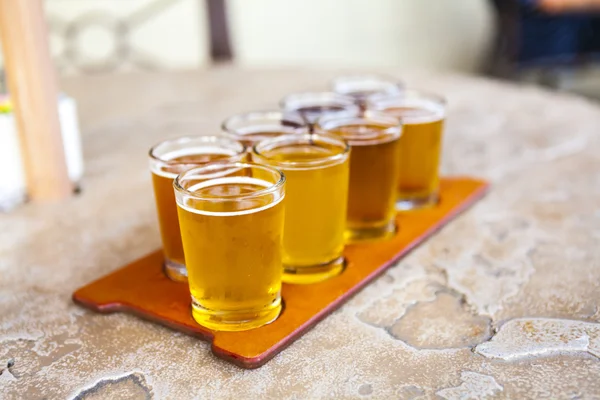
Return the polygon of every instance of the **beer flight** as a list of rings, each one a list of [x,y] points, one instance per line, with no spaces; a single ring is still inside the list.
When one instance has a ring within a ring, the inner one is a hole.
[[[343,248],[347,244],[390,239],[396,232],[395,219],[397,211],[435,206],[439,187],[439,167],[445,107],[444,98],[428,93],[406,89],[395,80],[377,76],[342,76],[332,82],[332,92],[290,94],[280,101],[280,110],[251,112],[230,117],[222,122],[222,135],[185,137],[161,142],[150,149],[149,158],[164,254],[166,275],[174,281],[188,281],[192,303],[192,315],[197,323],[212,330],[238,331],[256,328],[274,321],[282,310],[281,284],[313,284],[336,276],[344,270]]]

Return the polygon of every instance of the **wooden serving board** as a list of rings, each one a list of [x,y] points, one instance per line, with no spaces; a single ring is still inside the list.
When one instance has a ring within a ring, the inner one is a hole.
[[[157,251],[119,269],[114,272],[79,289],[72,295],[75,302],[94,311],[103,313],[126,312],[211,342],[214,354],[241,367],[250,369],[260,367],[324,318],[397,261],[486,194],[488,186],[487,182],[470,178],[446,178],[441,181],[440,203],[434,208],[399,213],[397,217],[398,231],[394,238],[386,241],[346,246],[345,253],[348,265],[342,274],[327,281],[309,285],[283,285],[282,294],[285,306],[283,312],[275,322],[253,330],[238,332],[211,331],[198,325],[191,316],[190,296],[187,284],[170,281],[162,272],[162,251]]]

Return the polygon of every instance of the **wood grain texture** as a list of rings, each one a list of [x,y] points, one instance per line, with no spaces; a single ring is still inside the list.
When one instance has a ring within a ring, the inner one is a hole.
[[[241,332],[216,332],[201,327],[191,318],[189,290],[186,284],[171,281],[162,274],[162,253],[157,251],[77,290],[73,295],[74,301],[94,311],[106,313],[121,311],[137,315],[143,318],[201,338],[212,342],[212,350],[218,356],[245,368],[257,368],[264,364],[314,325],[340,306],[353,295],[414,248],[483,196],[489,185],[484,181],[468,178],[445,178],[441,184],[440,204],[434,208],[401,213],[397,216],[398,232],[392,240],[347,246],[345,252],[347,267],[341,275],[326,281],[310,285],[283,285],[282,295],[285,303],[284,311],[276,321],[269,325],[257,329]]]
[[[47,28],[43,13],[42,0],[0,0],[0,33],[4,50],[6,69],[11,98],[14,106],[26,176],[29,196],[34,200],[54,200],[68,197],[72,192],[73,186],[69,180],[61,133],[57,107],[58,95],[56,78],[48,47]]]

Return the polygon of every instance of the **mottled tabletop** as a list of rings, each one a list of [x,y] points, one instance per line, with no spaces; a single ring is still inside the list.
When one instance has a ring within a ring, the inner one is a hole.
[[[79,195],[56,204],[27,204],[0,218],[0,399],[231,398],[386,398],[405,399],[554,398],[575,399],[600,398],[600,106],[584,98],[475,77],[382,71],[403,77],[408,85],[445,94],[450,104],[444,145],[443,172],[448,175],[470,175],[490,179],[493,188],[485,198],[398,263],[342,307],[260,369],[245,371],[213,356],[207,343],[124,314],[98,315],[71,303],[71,293],[78,287],[160,247],[146,153],[151,144],[173,135],[218,133],[220,120],[235,112],[276,107],[278,99],[290,91],[323,89],[336,72],[324,70],[241,70],[227,67],[193,72],[133,74],[64,78],[61,87],[79,101],[86,170]]]

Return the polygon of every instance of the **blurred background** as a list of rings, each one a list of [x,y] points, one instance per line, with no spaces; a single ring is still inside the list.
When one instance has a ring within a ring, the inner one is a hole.
[[[596,18],[594,0],[535,0],[286,0],[45,0],[53,59],[60,75],[104,74],[151,70],[185,70],[203,68],[216,63],[229,63],[249,67],[323,66],[352,68],[397,67],[402,70],[419,69],[490,75],[505,79],[533,82],[560,90],[574,91],[592,97],[600,97],[600,74],[595,66],[596,52],[600,47],[600,19]]]
[[[398,71],[397,76],[417,71],[484,76],[580,94],[594,100],[600,99],[600,0],[205,0],[43,0],[51,53],[63,90],[58,107],[62,138],[70,180],[76,184],[82,180],[84,159],[80,129],[92,133],[97,121],[112,121],[116,115],[133,115],[168,101],[141,94],[147,79],[161,86],[161,77],[179,75],[186,82],[186,74],[159,74],[150,79],[144,72],[201,70],[217,65],[237,66],[270,73],[329,68],[336,73],[381,70]],[[7,210],[24,201],[27,195],[23,162],[34,158],[22,156],[12,107],[7,92],[3,61],[0,56],[0,133],[0,162],[0,169],[18,171],[0,179],[0,211]],[[160,119],[158,133],[188,133],[204,123],[214,129],[210,108],[215,100],[201,106],[193,92],[167,88],[164,93],[172,94],[179,102],[161,106],[167,111],[144,121]],[[92,85],[139,88],[119,91],[114,106],[94,97]],[[228,101],[240,110],[247,109],[242,96],[227,95]],[[210,85],[194,90],[211,92]],[[220,86],[214,93],[224,93]],[[225,74],[231,68],[218,70]]]

